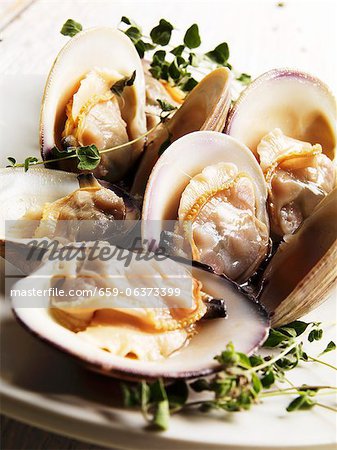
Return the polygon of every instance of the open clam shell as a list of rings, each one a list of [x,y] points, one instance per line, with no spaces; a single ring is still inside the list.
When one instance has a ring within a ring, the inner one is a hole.
[[[64,327],[55,320],[48,307],[49,298],[40,298],[41,307],[19,307],[13,302],[14,313],[21,324],[39,338],[78,360],[91,370],[107,375],[127,379],[149,379],[161,377],[166,379],[187,378],[210,374],[220,369],[219,364],[212,358],[221,352],[229,342],[233,342],[236,350],[250,354],[254,352],[268,336],[269,320],[266,312],[261,305],[245,295],[235,283],[196,267],[193,270],[193,276],[202,282],[209,295],[225,299],[228,317],[201,321],[198,326],[198,332],[187,345],[167,358],[156,361],[143,361],[114,355],[82,339],[80,335]],[[43,266],[33,274],[39,282],[39,288],[46,289],[50,284],[48,277],[42,275],[48,271],[48,266]],[[17,282],[13,289],[25,290],[32,286],[30,276]]]
[[[337,281],[337,188],[335,188],[316,208],[311,216],[305,220],[295,234],[286,237],[286,241],[282,243],[266,268],[264,275],[264,285],[260,299],[271,314],[273,326],[281,326],[299,318],[316,307],[327,298],[329,292]]]
[[[224,68],[220,68],[215,70],[202,79],[196,87],[189,94],[180,108],[176,111],[171,119],[166,123],[161,125],[148,139],[149,143],[145,150],[135,177],[132,189],[133,194],[143,195],[150,174],[152,169],[162,152],[161,148],[165,142],[171,143],[183,136],[199,130],[222,131],[225,123],[230,103],[230,79],[231,75],[229,70]]]
[[[1,256],[5,257],[16,265],[24,263],[25,247],[33,240],[38,242],[45,238],[34,238],[35,232],[40,220],[44,206],[65,197],[79,189],[80,185],[76,174],[67,172],[37,167],[31,167],[27,173],[21,168],[10,168],[0,169],[0,201],[2,206],[0,213],[0,248]],[[125,218],[131,222],[139,219],[139,210],[132,198],[120,189],[108,184],[109,188],[113,190],[118,196],[123,198],[125,206]],[[16,258],[21,251],[22,258]],[[25,272],[27,267],[22,267]]]
[[[233,210],[230,205],[228,210],[222,212],[221,205],[226,205],[226,199],[222,198],[223,187],[219,187],[219,191],[211,186],[206,189],[212,189],[210,196],[207,201],[203,199],[201,188],[196,187],[195,191],[203,203],[200,210],[206,205],[210,205],[209,219],[214,225],[215,233],[210,230],[204,239],[205,229],[198,226],[198,236],[202,235],[201,243],[212,259],[219,254],[221,260],[225,261],[225,271],[216,273],[225,273],[232,278],[242,282],[252,275],[267,252],[269,231],[269,224],[266,209],[267,192],[263,174],[256,160],[250,150],[238,141],[224,134],[210,131],[198,131],[185,136],[174,142],[159,159],[152,172],[145,193],[142,214],[142,228],[143,238],[150,242],[160,243],[161,231],[165,231],[166,221],[176,221],[181,210],[182,199],[191,180],[198,175],[202,177],[203,170],[210,166],[215,167],[219,164],[229,163],[238,169],[239,174],[245,174],[252,184],[255,198],[254,213],[250,212],[249,217],[254,217],[261,223],[264,230],[256,239],[260,246],[258,250],[254,247],[254,258],[242,271],[237,262],[246,256],[251,260],[253,255],[249,253],[256,235],[251,233],[248,251],[246,234],[237,230],[237,223],[241,223],[243,229],[252,230],[242,217],[236,216],[239,211]],[[230,232],[226,230],[227,223],[222,217],[222,213],[232,218],[236,217],[236,221],[231,221],[228,225]],[[214,235],[216,242],[220,241],[221,245],[214,244],[213,238],[208,240],[207,235]],[[240,256],[234,251],[239,247]],[[206,262],[211,266],[215,269],[215,264]],[[218,227],[224,235],[218,234]],[[198,258],[193,255],[194,259],[205,262]],[[231,243],[230,237],[236,241]],[[199,199],[193,204],[198,205]],[[232,258],[236,261],[231,264]],[[192,228],[192,238],[194,233]]]
[[[320,80],[313,76],[296,70],[286,69],[274,69],[262,75],[252,82],[242,93],[230,110],[225,128],[226,133],[236,138],[249,147],[257,157],[256,147],[264,136],[276,128],[280,128],[286,136],[313,144],[321,144],[324,153],[333,161],[336,157],[336,102],[328,87]]]
[[[75,92],[79,89],[81,82],[88,73],[93,70],[103,71],[103,78],[115,77],[128,77],[135,72],[135,78],[132,86],[124,88],[122,101],[119,106],[122,120],[126,123],[126,130],[129,140],[137,139],[143,135],[146,131],[145,100],[145,82],[141,61],[130,39],[122,32],[110,27],[99,27],[86,30],[79,33],[68,42],[59,53],[48,76],[43,97],[40,119],[40,142],[42,157],[47,161],[55,158],[53,151],[54,145],[62,150],[62,135],[66,122],[66,108]],[[140,138],[135,144],[104,154],[104,160],[94,173],[99,177],[114,181],[121,179],[138,157],[143,148],[144,140]],[[53,162],[54,167],[64,170],[73,171],[78,171],[72,161]],[[82,96],[90,98],[90,82],[83,88]],[[108,169],[115,166],[119,173],[113,173]],[[102,133],[109,131],[106,123]],[[90,133],[95,134],[96,127]],[[104,118],[103,111],[100,120]],[[101,77],[98,82],[102,83]]]

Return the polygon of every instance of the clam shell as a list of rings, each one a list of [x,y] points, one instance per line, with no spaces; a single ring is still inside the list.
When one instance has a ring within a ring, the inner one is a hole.
[[[138,379],[149,379],[161,377],[166,379],[189,378],[209,374],[220,369],[219,364],[212,358],[223,350],[228,342],[233,342],[237,351],[252,354],[267,337],[269,326],[269,320],[266,312],[263,307],[244,294],[237,285],[224,278],[195,267],[192,274],[207,287],[208,293],[218,298],[225,298],[229,318],[216,319],[200,322],[198,335],[193,336],[189,344],[168,358],[154,362],[142,361],[116,356],[92,345],[82,339],[75,333],[56,322],[46,306],[50,303],[48,298],[40,298],[41,307],[18,307],[13,303],[14,313],[21,324],[36,336],[84,364],[87,368],[106,375],[133,380]],[[45,273],[50,273],[47,266],[43,266],[33,274],[39,282],[39,288],[43,289],[49,286],[47,277],[41,277]],[[14,285],[12,289],[27,289],[32,286],[30,276],[19,281]]]
[[[264,275],[264,286],[261,294],[260,300],[271,314],[273,326],[281,326],[299,318],[318,306],[326,299],[331,289],[335,284],[337,279],[337,190],[336,187],[316,208],[311,216],[304,221],[295,234],[290,236],[282,243],[266,269]]]
[[[111,27],[97,27],[80,32],[65,45],[58,55],[51,69],[46,82],[42,103],[40,118],[40,143],[42,156],[45,161],[54,157],[52,150],[55,145],[61,148],[61,135],[65,121],[65,109],[69,100],[78,86],[81,79],[91,70],[96,68],[113,70],[125,76],[130,76],[136,69],[136,77],[134,82],[135,92],[135,107],[133,111],[128,111],[125,120],[128,125],[129,139],[137,138],[146,132],[145,99],[145,81],[141,61],[130,39],[123,32]],[[119,161],[123,157],[130,166],[139,155],[144,145],[144,140],[140,140],[137,144],[132,146],[115,151],[112,157]],[[58,168],[70,171],[78,171],[72,162],[67,162],[53,164]]]
[[[215,70],[202,79],[196,87],[189,94],[182,105],[168,122],[160,126],[153,135],[148,138],[149,143],[145,150],[138,169],[132,188],[132,194],[143,195],[146,185],[148,179],[152,169],[160,155],[160,149],[163,143],[169,138],[171,143],[183,136],[198,130],[222,131],[225,123],[230,103],[230,85],[231,75],[229,70],[224,68],[220,68]]]
[[[181,195],[191,178],[201,172],[206,167],[221,162],[230,162],[236,164],[239,170],[248,174],[254,184],[257,198],[257,218],[267,225],[269,224],[266,209],[267,190],[262,171],[253,155],[246,146],[230,136],[221,133],[209,131],[198,131],[182,137],[171,145],[158,160],[150,176],[146,189],[142,212],[143,238],[159,242],[161,229],[160,222],[167,220],[176,220],[178,216],[178,211]]]
[[[25,272],[30,273],[32,268],[24,256],[29,249],[25,249],[31,241],[38,222],[33,218],[18,222],[26,213],[41,210],[46,203],[51,203],[70,194],[79,188],[79,183],[76,174],[62,171],[47,169],[43,167],[31,167],[27,173],[23,168],[10,168],[0,169],[0,202],[2,206],[0,212],[0,255]],[[126,208],[126,219],[131,221],[138,220],[140,215],[139,210],[132,198],[122,190],[105,182],[103,186],[113,189],[117,195],[123,197]]]
[[[262,75],[252,82],[242,93],[231,109],[229,113],[225,128],[226,133],[236,138],[249,147],[257,157],[256,148],[262,137],[276,128],[281,128],[284,134],[290,137],[313,144],[322,144],[323,152],[333,160],[336,158],[336,102],[328,87],[320,80],[310,74],[290,69],[274,69]]]

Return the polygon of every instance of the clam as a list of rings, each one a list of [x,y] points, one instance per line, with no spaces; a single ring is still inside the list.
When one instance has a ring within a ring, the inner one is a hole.
[[[318,204],[333,188],[336,182],[336,102],[328,88],[318,79],[306,73],[290,70],[277,69],[266,73],[255,80],[249,87],[245,89],[230,111],[225,129],[226,133],[236,138],[249,147],[256,157],[264,172],[269,191],[268,206],[271,222],[271,230],[274,237],[278,239],[285,235],[293,233]]]
[[[143,195],[145,190],[146,184],[152,169],[161,154],[168,145],[186,134],[199,130],[222,131],[224,126],[230,103],[230,70],[223,68],[215,70],[202,79],[196,87],[189,93],[181,107],[177,110],[169,121],[160,125],[148,139],[148,144],[144,152],[134,179],[132,190],[132,194]]]
[[[337,276],[337,268],[336,264],[337,256],[337,187],[331,193],[327,195],[293,235],[287,236],[286,240],[281,243],[276,253],[271,260],[264,273],[264,283],[260,299],[271,314],[272,326],[281,326],[299,318],[316,307],[327,298],[329,293],[336,282]]]
[[[159,262],[152,260],[146,263],[133,261],[128,268],[117,258],[89,260],[89,253],[79,266],[75,259],[64,261],[49,261],[28,277],[17,282],[11,292],[16,293],[33,288],[43,289],[46,297],[23,299],[18,293],[13,296],[14,313],[22,324],[35,335],[59,349],[71,355],[91,369],[108,375],[131,379],[138,379],[163,377],[167,379],[192,377],[209,374],[221,368],[212,357],[222,351],[228,342],[233,342],[237,350],[250,354],[265,340],[268,332],[269,320],[263,307],[245,295],[235,283],[197,267],[191,268],[169,259]],[[119,295],[98,295],[70,297],[58,297],[52,289],[63,288],[67,293],[70,288],[83,289],[94,286],[119,290]],[[173,298],[168,295],[140,297],[127,295],[125,289],[133,289],[138,287],[179,288],[179,294]],[[226,316],[222,313],[207,319],[207,305],[213,298],[225,300]],[[176,276],[170,281],[169,273]],[[99,243],[105,247],[107,243]],[[48,292],[52,293],[49,299]]]
[[[184,136],[172,144],[159,159],[152,172],[146,188],[142,212],[143,236],[150,242],[160,242],[160,237],[166,226],[165,221],[177,221],[180,235],[183,235],[186,247],[191,249],[191,257],[213,268],[216,273],[223,274],[239,282],[243,282],[252,276],[268,253],[269,243],[269,223],[265,205],[267,194],[263,173],[250,150],[235,139],[221,133],[206,131],[200,131]]]
[[[142,151],[144,143],[142,136],[146,131],[145,100],[145,83],[141,61],[131,41],[124,33],[109,27],[102,27],[85,30],[79,33],[66,44],[56,58],[48,77],[43,98],[40,120],[40,140],[42,156],[47,161],[55,158],[54,147],[63,150],[69,147],[95,145],[100,150],[106,150],[102,155],[100,164],[95,170],[95,176],[113,181],[120,180],[134,164]],[[54,163],[54,167],[72,171],[77,170],[72,163],[62,161]],[[106,151],[118,145],[124,145],[123,147],[112,151]],[[128,146],[123,144],[137,140]]]
[[[0,169],[0,201],[2,205],[0,219],[1,228],[0,233],[1,254],[16,264],[23,263],[24,258],[17,258],[17,252],[22,251],[21,256],[25,254],[25,247],[33,241],[38,243],[46,239],[53,239],[69,241],[93,239],[97,234],[101,237],[109,233],[109,226],[113,224],[115,220],[128,219],[128,225],[139,218],[139,212],[132,198],[117,188],[108,189],[104,187],[90,174],[82,174],[78,176],[73,173],[35,167],[25,173],[23,168],[12,168]]]

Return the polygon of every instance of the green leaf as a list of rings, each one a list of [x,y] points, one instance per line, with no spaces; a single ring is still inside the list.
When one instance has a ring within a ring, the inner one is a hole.
[[[323,354],[327,353],[336,349],[336,344],[332,341],[330,341],[327,345],[325,349],[321,352],[319,356],[323,355]]]
[[[137,393],[137,385],[136,387],[129,385],[131,384],[124,383],[120,383],[123,399],[123,403],[125,407],[133,407],[139,405],[139,399]]]
[[[166,101],[161,99],[158,99],[156,100],[161,108],[162,111],[165,112],[173,111],[174,110],[178,108],[174,106]]]
[[[228,43],[224,42],[215,47],[215,49],[207,53],[206,52],[206,56],[214,62],[221,65],[225,65],[227,63],[230,54],[229,51]]]
[[[7,160],[8,160],[10,164],[11,165],[7,167],[13,167],[16,163],[16,159],[12,157],[8,157]]]
[[[323,335],[323,331],[322,329],[318,329],[314,328],[309,334],[308,337],[308,341],[310,342],[317,341],[321,339]]]
[[[251,75],[244,73],[240,73],[242,74],[238,77],[236,79],[242,83],[242,84],[246,86],[250,84],[251,82]]]
[[[24,162],[24,171],[27,172],[29,168],[30,165],[34,165],[39,160],[35,157],[27,157]]]
[[[140,388],[141,406],[143,411],[146,412],[147,410],[148,405],[150,401],[150,388],[146,382],[144,381],[143,380],[140,384]]]
[[[305,332],[307,328],[307,327],[311,324],[306,322],[297,320],[298,321],[294,321],[288,324],[284,327],[280,327],[279,330],[282,330],[291,328],[295,330],[296,332],[296,336],[299,336]]]
[[[312,408],[315,404],[316,403],[306,395],[299,395],[301,396],[295,398],[288,406],[286,409],[288,412],[292,412],[298,410],[307,410]]]
[[[190,77],[181,87],[182,90],[186,92],[190,92],[198,83],[193,77]]]
[[[136,77],[136,70],[128,77],[126,77],[121,79],[114,84],[112,85],[111,90],[113,93],[119,96],[121,96],[123,93],[125,87],[129,87],[133,85]]]
[[[101,159],[100,154],[96,146],[95,145],[91,145],[89,146],[79,147],[76,149],[76,153],[79,160],[78,166],[78,169],[83,170],[92,170],[96,168],[99,164]]]
[[[142,33],[140,29],[136,26],[131,26],[124,32],[131,40],[134,44],[137,44],[138,42],[142,37]]]
[[[211,389],[209,382],[205,379],[201,378],[194,381],[190,384],[190,387],[196,392],[198,392],[207,391]]]
[[[271,369],[266,372],[266,374],[261,378],[261,382],[264,388],[268,389],[269,388],[275,383],[275,378],[274,371]]]
[[[82,25],[72,19],[68,19],[63,25],[60,32],[62,35],[67,36],[73,37],[74,36],[81,31],[82,31]]]
[[[251,364],[250,359],[246,354],[239,352],[237,354],[239,358],[238,364],[242,367],[247,369],[251,368]]]
[[[169,67],[169,73],[170,77],[174,80],[178,80],[180,78],[181,74],[181,72],[177,65],[176,60],[173,60]]]
[[[166,46],[169,42],[172,34],[173,27],[169,22],[164,19],[161,19],[158,26],[154,27],[150,32],[150,36],[153,42],[154,43],[162,46]]]
[[[166,389],[166,393],[168,398],[170,409],[181,409],[186,403],[188,399],[188,388],[187,383],[183,380],[178,380],[170,384]]]
[[[131,23],[130,19],[125,16],[122,16],[121,18],[121,22],[122,22],[128,25],[131,25],[132,21]]]
[[[169,404],[164,384],[162,379],[157,379],[150,387],[150,399],[154,404],[154,411],[152,423],[160,429],[165,430],[168,428],[169,419],[170,415],[169,408]]]
[[[184,45],[180,45],[176,47],[171,50],[171,51],[169,52],[175,56],[181,56],[185,48],[185,46]]]
[[[282,343],[283,343],[289,340],[289,335],[285,334],[280,331],[276,329],[270,329],[269,334],[269,335],[266,341],[264,342],[263,347],[269,347],[271,348],[276,347]]]
[[[156,408],[154,414],[152,423],[161,430],[167,430],[169,425],[170,413],[169,408],[169,404],[168,400],[161,400],[156,406]]]
[[[259,394],[263,387],[262,383],[257,374],[253,372],[252,375],[252,380],[253,388],[256,394]]]
[[[201,41],[199,33],[199,29],[197,24],[193,24],[186,32],[184,38],[184,45],[191,49],[199,47],[201,43]]]
[[[231,342],[227,344],[226,349],[226,350],[221,353],[221,354],[214,357],[214,359],[218,361],[225,368],[231,367],[236,365],[239,361],[240,359],[239,355],[235,352],[234,346],[232,342]]]

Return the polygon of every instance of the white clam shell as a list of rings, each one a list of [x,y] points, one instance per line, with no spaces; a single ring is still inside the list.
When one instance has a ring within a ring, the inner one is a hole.
[[[336,283],[337,277],[337,188],[336,188],[322,200],[311,215],[307,218],[293,235],[287,237],[285,242],[281,244],[265,270],[264,277],[264,287],[260,296],[260,300],[272,315],[272,326],[279,326],[284,325],[299,318],[313,309],[328,298],[329,293]]]
[[[268,226],[268,219],[266,208],[267,191],[262,171],[253,155],[248,148],[235,139],[222,133],[207,131],[199,131],[187,135],[174,142],[160,157],[151,174],[146,189],[142,211],[143,227],[143,237],[150,240],[154,239],[159,242],[161,228],[156,221],[176,220],[178,216],[178,209],[181,195],[191,178],[198,174],[207,166],[223,162],[230,162],[236,164],[240,171],[247,173],[250,177],[255,187],[257,202],[257,218]]]
[[[20,240],[18,236],[10,234],[10,221],[15,221],[22,218],[29,211],[41,209],[46,203],[54,201],[69,194],[79,188],[79,185],[76,174],[61,171],[46,169],[43,167],[31,167],[28,172],[24,172],[24,168],[12,168],[0,169],[0,201],[1,205],[0,216],[0,240]],[[6,231],[6,220],[8,229]]]
[[[59,324],[49,312],[46,306],[50,303],[48,297],[40,297],[41,307],[19,307],[14,301],[13,305],[15,314],[19,321],[33,334],[83,363],[90,369],[108,375],[129,379],[148,379],[162,377],[168,379],[194,377],[211,373],[219,369],[219,365],[212,357],[224,350],[227,343],[233,342],[236,350],[250,354],[256,350],[268,336],[269,320],[265,311],[260,305],[243,294],[235,284],[222,277],[217,276],[199,268],[194,268],[193,273],[203,284],[207,288],[207,292],[214,297],[225,299],[228,313],[228,318],[208,320],[201,323],[198,334],[193,336],[189,344],[168,358],[153,362],[137,360],[116,356],[101,349],[84,340],[80,336]],[[50,268],[47,264],[34,273],[34,286],[39,289],[47,289],[49,285],[49,278],[42,275],[50,273]],[[32,280],[30,276],[17,282],[12,288],[23,290],[32,288]]]
[[[324,152],[332,159],[336,159],[336,102],[328,87],[320,80],[310,74],[290,69],[274,69],[262,75],[252,82],[242,93],[231,109],[229,113],[225,129],[226,133],[236,138],[246,145],[256,154],[256,148],[262,137],[276,128],[280,128],[286,136],[315,144],[321,144]]]
[[[56,145],[60,147],[60,136],[64,126],[66,105],[73,94],[80,81],[87,73],[96,68],[115,71],[126,77],[136,71],[136,77],[134,83],[135,90],[134,111],[128,111],[125,120],[128,126],[129,137],[134,138],[146,133],[145,99],[145,80],[140,58],[131,41],[123,32],[111,27],[97,27],[80,32],[65,45],[58,55],[51,69],[46,84],[42,104],[40,119],[40,142],[43,159],[52,159],[51,149]],[[136,145],[123,149],[123,156],[127,162],[132,163],[142,150],[143,142],[141,141]],[[121,158],[120,150],[110,157]]]

